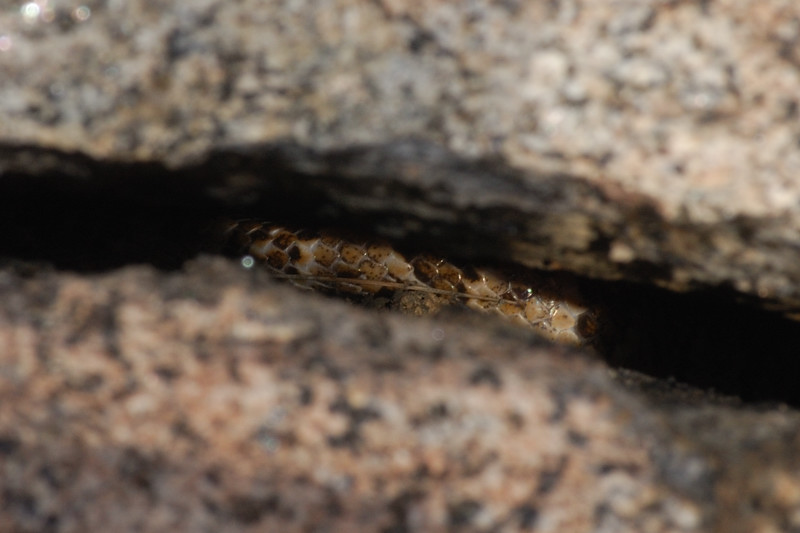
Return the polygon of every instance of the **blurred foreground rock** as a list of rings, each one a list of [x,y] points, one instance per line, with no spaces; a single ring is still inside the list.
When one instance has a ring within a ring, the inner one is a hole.
[[[0,464],[3,531],[491,531],[775,531],[799,525],[800,481],[794,475],[799,418],[791,412],[762,413],[729,407],[653,407],[640,396],[623,393],[600,364],[536,341],[526,332],[491,321],[477,332],[462,316],[433,320],[370,312],[272,284],[261,272],[249,272],[220,259],[201,259],[179,274],[160,274],[148,268],[129,268],[109,275],[86,277],[58,274],[22,277],[6,272],[0,276]]]

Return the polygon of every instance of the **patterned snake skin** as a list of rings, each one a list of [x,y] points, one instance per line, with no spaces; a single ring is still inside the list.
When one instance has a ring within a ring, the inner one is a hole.
[[[505,276],[490,269],[460,268],[445,260],[427,255],[417,255],[408,259],[386,243],[349,240],[333,233],[314,233],[252,220],[226,222],[225,236],[228,247],[239,254],[249,256],[263,264],[276,276],[288,279],[298,286],[335,292],[371,295],[412,291],[438,295],[447,299],[463,301],[467,306],[484,311],[493,311],[506,318],[533,328],[546,338],[565,344],[579,346],[591,343],[597,332],[596,312],[581,304],[579,295],[573,286],[556,281],[554,277],[528,272],[523,276]]]

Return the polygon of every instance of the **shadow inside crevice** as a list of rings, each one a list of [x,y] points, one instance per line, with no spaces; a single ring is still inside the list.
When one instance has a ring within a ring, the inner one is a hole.
[[[175,170],[153,163],[108,163],[73,154],[57,155],[70,163],[60,170],[57,165],[29,174],[17,169],[0,174],[0,266],[24,262],[84,273],[101,272],[133,264],[149,264],[163,270],[176,270],[193,257],[218,250],[216,229],[224,217],[254,216],[305,225],[336,225],[363,233],[376,224],[421,224],[400,210],[384,214],[379,221],[345,211],[319,182],[334,177],[299,173],[279,150],[261,152],[256,158],[241,154],[217,154],[194,167]],[[736,396],[748,402],[783,402],[800,406],[800,388],[795,381],[800,372],[800,324],[750,304],[742,304],[738,294],[717,290],[679,294],[642,284],[581,279],[582,290],[601,312],[602,328],[596,348],[613,367],[623,367]],[[448,239],[449,250],[466,250],[463,261],[490,257],[505,245],[485,235],[464,237],[462,226],[425,226],[417,231],[429,234],[428,238],[401,242],[401,250],[413,252],[412,246],[417,245],[434,252],[437,240]],[[414,189],[393,192],[413,200]]]
[[[295,173],[285,167],[281,159],[267,154],[255,162],[235,155],[218,155],[197,165],[175,170],[156,163],[98,161],[84,155],[26,148],[20,164],[7,165],[0,178],[0,260],[43,262],[55,268],[85,273],[105,271],[131,264],[150,264],[162,270],[179,269],[187,260],[204,252],[214,252],[216,245],[212,240],[219,220],[229,215],[266,211],[276,216],[285,216],[303,205],[321,202],[312,193],[289,202],[278,182],[299,182]],[[30,164],[35,171],[25,173],[25,164]],[[249,177],[236,181],[243,173]],[[315,207],[302,207],[313,212]],[[34,161],[46,161],[37,166]]]
[[[796,382],[800,371],[800,323],[775,312],[765,311],[753,302],[744,302],[741,297],[727,290],[708,290],[679,293],[633,283],[583,282],[592,299],[601,306],[604,326],[597,349],[611,366],[631,369],[656,377],[678,381],[724,394],[736,396],[746,402],[784,402],[796,406],[800,405],[800,388]]]

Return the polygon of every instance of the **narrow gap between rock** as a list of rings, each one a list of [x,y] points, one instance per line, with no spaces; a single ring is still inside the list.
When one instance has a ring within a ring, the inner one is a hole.
[[[253,200],[242,186],[242,195],[213,195],[214,181],[174,174],[154,165],[124,165],[111,168],[94,168],[90,174],[105,175],[112,171],[116,179],[100,180],[50,173],[41,175],[5,174],[0,182],[0,268],[12,268],[33,276],[41,269],[52,268],[83,273],[103,272],[133,264],[149,264],[163,270],[178,270],[188,260],[217,248],[211,236],[221,217],[242,213],[253,214],[268,205],[280,217],[300,221],[320,206],[312,193],[301,199],[278,196],[266,202]],[[597,347],[611,366],[633,369],[663,379],[672,379],[738,397],[749,402],[783,402],[800,406],[800,388],[795,383],[800,371],[800,324],[749,304],[740,303],[735,295],[716,290],[681,295],[638,284],[580,279],[582,291],[601,306],[607,327]],[[335,208],[328,215],[328,221],[337,219]]]

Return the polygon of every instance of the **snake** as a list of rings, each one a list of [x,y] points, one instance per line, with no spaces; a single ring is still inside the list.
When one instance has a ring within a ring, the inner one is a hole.
[[[484,267],[458,266],[447,259],[424,253],[406,256],[386,241],[355,238],[335,231],[300,229],[256,219],[225,220],[222,229],[227,249],[243,258],[243,262],[263,265],[274,277],[287,280],[299,287],[333,293],[364,296],[416,294],[431,295],[447,301],[460,302],[473,309],[494,314],[531,329],[548,340],[571,346],[590,346],[598,333],[598,310],[585,302],[573,284],[567,283],[552,273],[532,271],[509,273],[500,269]]]

